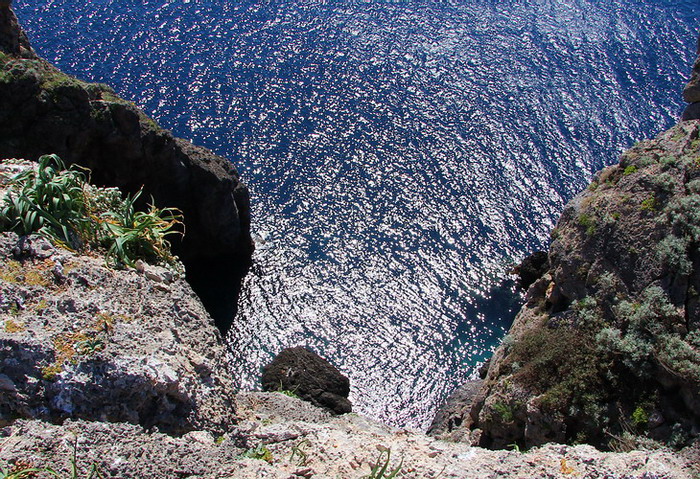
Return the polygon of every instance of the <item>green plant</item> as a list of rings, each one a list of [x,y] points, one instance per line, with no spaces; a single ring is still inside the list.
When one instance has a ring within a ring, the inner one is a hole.
[[[645,211],[652,212],[656,211],[656,199],[654,195],[651,195],[651,196],[642,201],[640,205],[640,210]]]
[[[80,246],[80,240],[86,231],[89,220],[85,216],[86,208],[82,185],[86,182],[83,172],[72,169],[67,171],[62,161],[55,155],[45,155],[40,158],[37,166],[26,170],[12,178],[9,183],[9,191],[4,198],[0,211],[0,227],[4,230],[13,231],[23,236],[35,232],[65,243],[75,248]]]
[[[595,219],[586,213],[582,213],[578,218],[578,224],[583,227],[584,227],[588,236],[592,236],[596,230],[596,224]]]
[[[258,460],[262,460],[269,463],[273,463],[273,457],[271,452],[262,442],[259,445],[253,448],[248,449],[243,453],[243,457],[251,458]]]
[[[295,457],[299,457],[295,464],[299,467],[305,466],[308,461],[308,453],[302,449],[306,446],[311,446],[311,442],[307,439],[303,439],[292,448],[292,452],[290,458],[290,462],[294,462]]]
[[[509,405],[501,402],[497,402],[492,405],[492,409],[500,415],[501,422],[505,423],[509,423],[513,422],[514,418],[514,413],[513,408]]]
[[[157,208],[150,205],[146,211],[137,211],[136,205],[141,193],[124,198],[116,188],[98,188],[88,184],[86,171],[75,167],[67,168],[57,155],[45,155],[40,158],[37,165],[13,177],[8,184],[8,190],[0,206],[0,231],[13,231],[23,236],[35,232],[74,249],[89,247],[105,249],[107,264],[134,266],[137,260],[162,261],[177,267],[177,260],[170,252],[170,244],[165,237],[177,233],[176,228],[182,225],[182,217],[178,210],[171,208]]]
[[[175,260],[170,251],[170,245],[165,237],[176,232],[174,228],[181,223],[181,215],[174,208],[157,208],[151,204],[147,212],[137,211],[134,206],[141,193],[140,190],[137,194],[124,200],[124,209],[116,211],[108,211],[102,214],[102,224],[108,233],[102,240],[108,248],[107,258],[119,261],[130,266],[135,266],[135,261],[140,258],[152,259],[157,258],[172,264]]]
[[[70,467],[68,476],[63,476],[50,467],[36,467],[26,464],[18,463],[11,469],[3,468],[0,472],[0,479],[28,479],[34,477],[38,474],[46,474],[59,479],[81,479],[81,474],[78,467],[77,454],[77,437],[76,435],[72,448],[70,460]],[[86,479],[102,478],[103,476],[99,470],[98,466],[94,463],[92,463],[84,477]]]
[[[641,406],[637,406],[637,407],[632,414],[631,418],[634,425],[639,429],[644,429],[647,427],[649,420],[649,416],[645,409]]]
[[[362,476],[362,479],[393,479],[400,473],[403,465],[403,458],[395,469],[388,471],[391,457],[391,449],[382,447],[380,450],[380,454],[375,464],[368,475]],[[386,453],[386,459],[383,458]]]
[[[301,399],[301,398],[297,393],[296,391],[298,390],[298,385],[293,388],[294,389],[288,390],[290,389],[285,389],[283,384],[280,380],[279,385],[279,386],[276,392],[278,392],[292,398]]]
[[[85,340],[77,342],[75,345],[76,352],[80,355],[92,355],[96,353],[105,349],[105,343],[103,339],[99,338],[90,338]]]
[[[689,260],[687,252],[690,241],[688,238],[679,238],[675,236],[668,236],[660,241],[657,247],[657,258],[672,271],[677,274],[685,276],[691,273],[692,269],[692,262]]]
[[[637,172],[638,169],[637,166],[633,165],[628,165],[623,172],[623,176],[627,176]]]

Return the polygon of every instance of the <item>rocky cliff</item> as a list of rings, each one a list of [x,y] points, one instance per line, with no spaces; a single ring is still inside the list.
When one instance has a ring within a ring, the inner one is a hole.
[[[11,232],[0,234],[0,468],[7,479],[30,477],[251,478],[337,478],[396,477],[414,478],[563,477],[574,474],[598,477],[648,479],[654,477],[693,478],[699,449],[689,449],[680,454],[662,450],[606,455],[589,446],[568,447],[553,444],[524,454],[511,451],[491,451],[462,444],[442,442],[415,431],[397,430],[351,413],[338,416],[282,393],[235,393],[218,330],[187,283],[173,269],[144,263],[135,269],[111,270],[100,254],[77,254],[35,235],[20,237]]]
[[[114,186],[132,194],[143,188],[142,199],[152,198],[159,207],[178,207],[185,217],[186,235],[173,246],[187,268],[189,281],[200,295],[222,331],[227,329],[234,314],[239,282],[249,267],[252,248],[250,236],[249,195],[236,170],[228,161],[207,150],[175,137],[160,127],[131,102],[121,99],[106,85],[86,83],[65,74],[34,54],[10,6],[10,0],[0,1],[0,158],[23,158],[34,161],[43,154],[56,153],[68,163],[75,163],[91,169],[93,183],[104,186]]]
[[[519,478],[523,477],[694,478],[700,474],[700,448],[602,453],[590,446],[547,445],[527,452],[486,450],[463,443],[447,443],[414,431],[393,429],[353,413],[337,416],[281,393],[237,393],[229,375],[219,332],[190,286],[171,269],[144,263],[135,269],[112,270],[95,250],[83,255],[38,237],[1,233],[0,244],[0,477],[16,479],[27,477],[258,478]],[[576,339],[577,328],[606,320],[608,299],[620,294],[614,305],[631,315],[628,324],[607,323],[605,340],[611,343],[610,371],[628,372],[625,357],[639,362],[645,384],[661,384],[658,395],[642,400],[636,422],[660,427],[695,410],[693,383],[678,378],[693,377],[692,358],[698,311],[695,268],[697,255],[695,212],[698,122],[682,126],[653,142],[640,144],[619,167],[602,172],[590,193],[571,205],[561,220],[557,247],[550,251],[551,268],[530,287],[529,300],[508,341],[494,359],[475,417],[490,410],[502,416],[501,425],[517,424],[521,411],[489,400],[489,392],[507,391],[542,368],[564,385],[552,396],[568,398],[593,376],[576,374],[568,381],[572,358],[590,360],[592,343]],[[94,168],[93,180],[138,189],[140,179],[148,180],[147,188],[169,199],[164,183],[192,201],[188,228],[203,226],[193,245],[205,246],[224,204],[232,208],[222,216],[223,239],[214,238],[210,252],[241,259],[231,249],[246,242],[245,190],[227,163],[162,131],[132,105],[116,97],[107,87],[86,84],[65,76],[34,55],[6,1],[0,0],[0,155],[32,157],[44,152],[40,145]],[[527,331],[540,331],[547,342],[523,341],[527,355],[519,362],[509,360]],[[179,251],[194,264],[204,265],[209,254],[185,242]],[[669,224],[672,232],[662,253],[647,255]],[[646,346],[637,356],[624,349],[633,331]],[[494,445],[499,437],[484,419],[482,438]],[[602,234],[618,226],[628,228],[608,242]],[[620,215],[605,215],[607,203],[620,203]],[[605,261],[589,264],[587,258],[600,250]],[[649,313],[663,318],[658,328],[650,326]],[[659,420],[654,407],[671,403]],[[537,396],[518,396],[518,400],[539,404]],[[680,432],[693,434],[688,422],[681,421]],[[541,344],[558,345],[551,356]],[[158,177],[156,167],[173,168]]]
[[[653,140],[641,142],[623,154],[619,164],[600,171],[590,186],[566,206],[554,231],[548,255],[548,270],[527,290],[526,303],[490,363],[488,374],[477,393],[460,398],[433,428],[436,434],[499,449],[514,444],[527,447],[552,442],[585,442],[608,448],[633,447],[641,441],[654,441],[680,447],[700,438],[700,120],[686,120]],[[699,61],[695,62],[692,79],[683,93],[687,101],[697,102]],[[684,116],[696,106],[694,102]]]

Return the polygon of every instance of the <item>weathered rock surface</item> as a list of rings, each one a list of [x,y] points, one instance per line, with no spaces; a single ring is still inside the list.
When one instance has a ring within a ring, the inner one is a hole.
[[[471,440],[486,447],[503,448],[513,444],[528,447],[549,442],[587,442],[604,447],[629,447],[636,435],[679,446],[700,437],[700,120],[681,123],[654,140],[641,142],[623,154],[619,165],[601,170],[590,187],[567,205],[552,236],[549,271],[529,288],[524,305],[502,345],[494,354],[483,389],[461,427],[472,432]]]
[[[265,477],[283,479],[305,478],[324,479],[351,479],[368,477],[375,464],[383,465],[387,460],[386,449],[391,451],[387,473],[400,466],[402,473],[397,477],[419,479],[559,478],[574,477],[621,479],[693,479],[698,472],[698,449],[689,449],[680,454],[666,450],[602,453],[589,446],[550,445],[523,453],[508,451],[491,451],[463,444],[438,441],[416,432],[393,429],[353,414],[333,416],[304,402],[276,393],[245,393],[237,397],[240,425],[237,432],[218,438],[200,430],[178,438],[158,433],[146,433],[136,425],[70,421],[61,426],[35,421],[20,420],[3,430],[0,439],[0,462],[24,461],[39,466],[50,466],[68,476],[70,472],[70,461],[75,445],[78,472],[86,472],[93,464],[105,477],[174,478],[178,477],[256,479]],[[252,458],[251,450],[268,451],[267,461]]]
[[[682,120],[687,120],[700,119],[700,38],[698,38],[697,51],[698,56],[694,63],[690,79],[683,92],[683,97],[686,102],[691,104],[683,111]]]
[[[318,406],[327,408],[338,414],[351,413],[352,407],[348,399],[350,388],[348,378],[340,373],[333,365],[315,353],[302,347],[283,349],[263,371],[261,379],[263,391],[289,391]]]
[[[483,379],[469,381],[462,385],[445,400],[445,402],[437,412],[427,432],[428,435],[444,440],[457,441],[469,441],[468,431],[460,427],[468,417],[476,399],[483,385]]]
[[[250,237],[249,194],[231,163],[207,150],[175,137],[161,128],[132,103],[121,99],[106,85],[85,83],[63,73],[45,61],[34,56],[9,6],[0,6],[0,116],[0,158],[22,158],[33,160],[44,154],[55,153],[68,163],[75,163],[91,169],[93,182],[101,186],[114,186],[133,194],[143,187],[142,200],[153,199],[159,207],[177,207],[183,212],[186,229],[184,239],[174,239],[174,249],[188,268],[188,278],[214,316],[221,330],[227,330],[235,312],[237,289],[250,264],[252,245]],[[211,288],[222,284],[225,290],[207,294]]]
[[[12,232],[0,235],[0,424],[7,425],[17,418],[36,419],[57,423],[72,419],[130,423],[179,435],[194,430],[206,430],[218,434],[228,431],[235,422],[232,385],[219,335],[211,319],[187,283],[170,270],[147,264],[143,273],[132,270],[117,271],[106,268],[104,258],[77,255],[54,246],[38,236],[19,238]]]

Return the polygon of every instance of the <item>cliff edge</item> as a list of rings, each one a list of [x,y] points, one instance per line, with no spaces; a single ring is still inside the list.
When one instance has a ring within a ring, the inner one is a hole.
[[[174,250],[186,266],[189,281],[200,296],[222,331],[227,330],[234,315],[240,281],[249,268],[252,251],[248,190],[229,161],[177,137],[160,127],[132,103],[118,97],[110,87],[100,84],[89,84],[67,75],[35,55],[7,0],[0,1],[0,158],[22,158],[34,161],[44,154],[58,154],[65,162],[90,168],[93,183],[102,186],[114,186],[131,195],[143,188],[142,200],[152,198],[157,206],[180,208],[185,218],[186,233],[182,239],[174,241]]]

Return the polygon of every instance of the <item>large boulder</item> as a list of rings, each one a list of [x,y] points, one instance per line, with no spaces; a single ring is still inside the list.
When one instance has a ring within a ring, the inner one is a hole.
[[[29,48],[9,6],[0,6],[0,30],[5,24],[10,33],[0,34],[0,45],[4,53],[0,58],[0,158],[23,158],[34,161],[43,154],[55,153],[68,163],[74,163],[90,169],[93,182],[101,186],[115,186],[132,195],[143,188],[142,203],[152,198],[158,207],[178,207],[184,215],[185,235],[174,239],[174,249],[187,267],[188,278],[223,332],[228,329],[235,310],[237,290],[250,265],[252,250],[250,234],[249,195],[236,170],[229,161],[205,149],[178,138],[160,127],[134,104],[119,97],[107,85],[86,83],[63,73],[45,61],[32,55],[24,55]]]
[[[348,378],[343,375],[330,363],[315,353],[303,347],[295,347],[283,350],[275,357],[271,363],[264,367],[261,382],[264,391],[288,391],[318,406],[329,409],[338,414],[349,413],[353,409],[348,399],[350,388]]]

